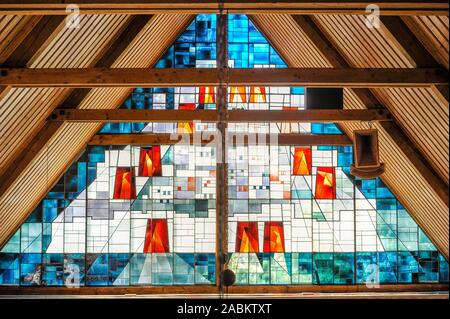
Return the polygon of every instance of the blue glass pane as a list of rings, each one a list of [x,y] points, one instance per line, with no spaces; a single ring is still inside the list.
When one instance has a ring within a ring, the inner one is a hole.
[[[448,262],[443,255],[440,254],[439,257],[439,281],[443,283],[448,283],[449,281],[449,267]]]
[[[329,284],[333,284],[333,254],[329,253],[313,253],[313,266],[314,272],[313,283],[315,284],[324,285]]]
[[[19,265],[20,265],[19,258],[19,254],[5,253],[0,253],[0,285],[19,285],[20,276],[20,272]]]
[[[374,282],[377,280],[377,254],[369,252],[360,252],[356,254],[356,265],[357,283],[361,283]]]

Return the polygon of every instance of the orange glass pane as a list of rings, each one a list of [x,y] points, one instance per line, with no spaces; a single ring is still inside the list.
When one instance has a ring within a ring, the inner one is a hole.
[[[250,103],[265,103],[267,102],[266,91],[265,87],[251,87],[250,92]]]
[[[336,199],[336,184],[335,167],[318,167],[317,170],[316,180],[315,193],[315,199]]]
[[[236,248],[236,252],[247,253],[254,253],[258,252],[259,248],[258,239],[258,227],[257,222],[238,222],[237,227]]]
[[[177,132],[180,133],[193,134],[194,130],[194,124],[191,120],[191,122],[181,122],[177,124]],[[195,110],[196,108],[196,104],[194,103],[186,103],[178,105],[179,110]]]
[[[264,252],[276,253],[280,253],[285,252],[284,235],[284,230],[282,222],[266,222],[264,230]]]
[[[140,150],[139,173],[139,176],[143,177],[158,176],[162,176],[161,161],[161,151],[160,146],[153,146],[151,147],[142,147]]]
[[[144,253],[165,253],[169,252],[168,231],[167,220],[163,219],[149,219],[147,223],[146,235],[145,240],[144,249]]]
[[[113,199],[136,199],[136,188],[135,183],[134,168],[124,167],[118,167],[116,171],[115,183]]]
[[[188,177],[188,189],[186,190],[191,191],[195,191],[196,188],[196,184],[195,177]]]
[[[294,152],[294,156],[293,175],[311,175],[312,167],[312,162],[311,149],[309,148],[295,148]]]
[[[179,122],[177,126],[177,131],[178,133],[193,134],[194,130],[194,123],[192,122]]]
[[[215,102],[215,88],[213,87],[200,87],[199,104],[214,104]]]
[[[230,103],[245,103],[247,102],[246,93],[246,87],[231,87],[230,90]]]

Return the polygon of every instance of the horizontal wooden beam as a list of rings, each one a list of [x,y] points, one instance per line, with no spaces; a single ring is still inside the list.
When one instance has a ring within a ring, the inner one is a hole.
[[[158,110],[160,109],[146,110],[116,109],[111,110],[71,109],[58,109],[53,112],[49,119],[50,121],[63,122],[157,122],[181,122],[192,121],[217,122],[218,114],[216,110]],[[393,119],[386,109],[358,110],[327,110],[228,110],[228,122],[272,122],[276,123],[281,122],[337,122],[360,121],[389,121]]]
[[[217,86],[219,82],[219,69],[203,69],[199,68],[177,69],[84,68],[70,69],[20,69],[0,69],[0,86],[27,87],[85,87],[89,88],[104,87],[168,87]],[[448,84],[448,73],[445,69],[433,68],[411,69],[412,68],[399,69],[379,68],[375,69],[357,68],[285,68],[281,69],[229,69],[228,84],[232,86],[297,86],[320,87],[344,87],[353,88],[384,87],[388,88],[399,87],[429,87],[433,85]]]
[[[357,285],[258,285],[240,286],[236,285],[228,287],[227,294],[283,294],[306,293],[359,293],[364,292],[373,293],[372,298],[376,298],[376,293],[399,292],[448,292],[449,284],[444,284],[433,283],[429,284],[390,284],[382,285],[378,288],[369,288],[365,284]],[[0,286],[0,295],[124,295],[175,294],[218,294],[219,290],[217,286],[213,285],[190,285],[188,286],[144,286],[140,287],[136,286],[132,287],[82,287],[78,288],[56,287],[24,287]]]
[[[275,141],[280,145],[292,145],[296,146],[303,145],[314,145],[339,146],[352,145],[352,141],[345,135],[322,135],[300,134],[266,134],[255,137],[240,133],[230,133],[229,138],[230,144],[237,145],[253,145],[257,143],[261,145],[274,145]],[[161,144],[168,145],[172,145],[184,142],[194,143],[194,139],[203,146],[214,141],[214,136],[212,131],[210,136],[201,136],[197,137],[193,135],[182,135],[165,133],[151,134],[96,134],[87,145],[155,145]]]
[[[435,0],[426,2],[399,0],[369,1],[351,0],[344,1],[328,0],[310,1],[304,0],[286,1],[263,0],[257,1],[223,0],[223,8],[230,13],[253,14],[281,13],[286,14],[303,14],[307,15],[320,14],[366,14],[367,5],[375,4],[379,6],[381,15],[448,15],[448,3],[441,0]],[[219,13],[219,0],[201,0],[190,1],[168,0],[163,2],[154,0],[78,0],[73,2],[79,6],[81,14],[151,14],[172,13],[176,14],[185,13],[191,14],[206,13]],[[67,8],[68,1],[60,0],[3,0],[0,4],[0,14],[31,15],[66,15],[70,13]]]

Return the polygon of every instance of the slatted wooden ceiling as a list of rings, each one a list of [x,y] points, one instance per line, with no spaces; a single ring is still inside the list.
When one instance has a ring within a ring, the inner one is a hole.
[[[96,124],[64,124],[0,199],[0,242],[6,239],[41,199],[83,148],[85,144],[100,126]],[[448,185],[448,104],[431,89],[379,89],[372,92],[393,114],[398,123]],[[381,158],[388,166],[384,180],[440,249],[448,258],[448,209],[429,184],[383,128],[379,126],[380,134]],[[384,27],[380,29],[367,29],[363,16],[324,15],[313,18],[323,33],[327,35],[344,58],[352,67],[416,67],[413,59],[403,50]],[[62,28],[50,43],[29,62],[28,67],[86,67],[94,65],[98,59],[98,55],[129,21],[130,17],[125,15],[82,16],[83,22],[80,29]],[[8,92],[0,102],[0,174],[11,160],[17,149],[26,144],[32,131],[39,130],[52,110],[67,97],[70,92],[64,89],[15,89]],[[252,18],[261,30],[270,40],[291,67],[333,67],[290,15],[257,15]],[[112,67],[150,67],[191,19],[189,14],[155,15]],[[415,28],[417,37],[439,63],[448,68],[448,17],[402,17],[403,21],[411,28]],[[115,108],[129,95],[130,89],[93,89],[80,104],[81,108]],[[0,18],[0,55],[8,50],[8,44],[26,23],[38,23],[31,17],[5,16]],[[360,99],[350,90],[346,90],[345,99],[346,108],[366,108]],[[351,123],[343,126],[344,131],[350,135],[353,129],[362,128],[362,124]]]
[[[29,16],[10,15],[6,16],[0,16],[0,64],[3,64],[14,51],[20,43],[22,43],[26,37],[37,25],[43,18],[42,16]]]
[[[411,17],[402,17],[402,20],[407,24],[410,29],[414,30],[416,35],[422,43],[440,64],[448,69],[449,65],[449,16],[413,16]]]

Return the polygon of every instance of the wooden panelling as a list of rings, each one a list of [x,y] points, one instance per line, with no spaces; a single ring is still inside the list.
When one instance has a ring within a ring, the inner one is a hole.
[[[448,16],[418,16],[404,17],[402,18],[405,23],[432,55],[436,61],[437,61],[443,66],[449,69],[449,17]]]

